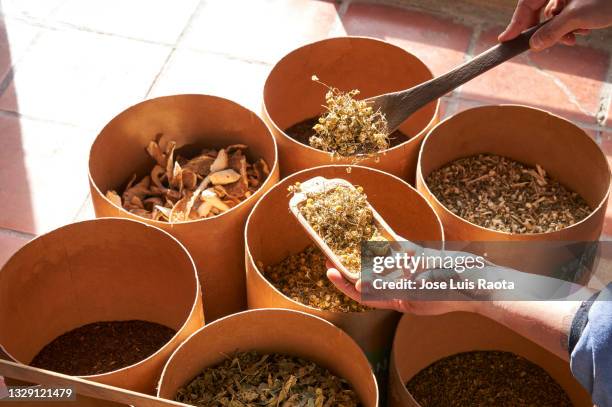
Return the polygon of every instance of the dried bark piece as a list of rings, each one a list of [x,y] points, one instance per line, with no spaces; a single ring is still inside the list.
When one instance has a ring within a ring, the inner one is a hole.
[[[208,189],[203,191],[201,195],[201,199],[205,202],[211,203],[213,209],[215,208],[222,212],[226,211],[231,208],[223,202],[221,200],[217,195],[212,189]]]
[[[146,175],[143,179],[133,186],[127,188],[123,194],[122,199],[124,203],[131,203],[133,197],[137,197],[142,200],[148,195],[150,194],[149,188],[150,186],[150,177]]]
[[[147,153],[156,161],[158,165],[163,167],[165,166],[167,162],[167,158],[156,141],[151,141],[146,148]]]
[[[214,161],[210,167],[210,172],[212,173],[227,169],[229,161],[228,155],[225,149],[221,149],[218,153],[217,156]]]
[[[184,169],[188,169],[192,171],[201,177],[206,177],[211,171],[211,167],[215,160],[213,157],[206,155],[200,155],[190,160],[184,165]]]
[[[241,179],[241,175],[232,169],[228,169],[220,171],[210,174],[209,178],[213,185],[224,185],[233,183]]]

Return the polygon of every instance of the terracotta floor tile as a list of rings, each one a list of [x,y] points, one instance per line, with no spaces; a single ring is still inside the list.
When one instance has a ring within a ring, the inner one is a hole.
[[[37,34],[41,29],[25,22],[16,19],[8,18],[0,18],[0,81],[5,77],[11,67],[17,63],[23,56],[31,45]]]
[[[568,118],[595,124],[595,114],[599,105],[601,86],[608,68],[609,57],[606,53],[585,47],[574,47],[556,46],[555,48],[539,53],[531,53],[517,57],[511,61],[499,66],[466,84],[462,90],[462,94],[469,98],[481,98],[496,103],[518,103],[542,108],[562,115]],[[483,31],[477,43],[475,53],[481,52],[496,42],[496,37],[502,28],[496,28]]]
[[[17,235],[13,232],[1,229],[0,230],[0,267],[5,264],[12,255],[25,244],[31,239]],[[0,388],[3,384],[3,381],[0,379]],[[0,389],[0,397],[2,396],[2,392]]]
[[[28,116],[98,129],[119,112],[144,98],[154,79],[160,70],[170,51],[168,47],[74,30],[44,30],[34,45],[17,65],[14,80],[0,99],[0,109],[16,111]]]
[[[154,1],[146,0],[67,0],[50,16],[52,20],[100,32],[114,34],[168,44],[174,44],[185,27],[200,1],[196,0],[158,0]]]
[[[0,227],[35,234],[39,234],[71,222],[81,207],[88,193],[87,162],[90,145],[94,136],[93,132],[73,127],[26,119],[22,119],[12,116],[0,115],[0,134],[2,134],[3,147],[0,151],[0,186],[0,200],[2,208],[0,212]]]
[[[337,8],[335,3],[312,0],[250,0],[237,3],[224,0],[209,0],[204,2],[186,32],[181,45],[188,48],[219,53],[250,60],[273,63],[290,51],[304,44],[322,39],[327,37],[337,20]]]
[[[472,33],[471,28],[454,22],[450,19],[446,19],[422,12],[381,5],[355,3],[350,5],[342,21],[346,34],[370,36],[383,39],[400,46],[422,59],[436,75],[444,73],[462,62],[468,47]]]
[[[235,59],[231,59],[218,55],[188,50],[177,50],[152,90],[152,97],[165,95],[185,93],[195,93],[210,94],[231,99],[241,104],[259,114],[261,109],[263,86],[270,67],[259,63],[251,63]]]

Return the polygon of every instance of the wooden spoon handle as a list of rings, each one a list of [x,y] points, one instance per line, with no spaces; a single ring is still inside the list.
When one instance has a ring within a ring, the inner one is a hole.
[[[104,400],[141,407],[168,407],[173,406],[188,407],[187,404],[180,403],[151,396],[144,394],[86,380],[76,377],[66,375],[0,359],[0,376],[4,376],[31,383],[35,383],[55,387],[70,387],[78,394]]]
[[[394,100],[388,102],[387,106],[391,103],[397,106],[398,115],[393,113],[393,117],[387,117],[390,129],[396,128],[410,115],[430,102],[439,98],[463,84],[485,72],[510,59],[526,51],[530,48],[529,42],[533,34],[547,22],[547,20],[523,32],[517,38],[496,45],[470,60],[447,73],[407,90],[394,93]]]

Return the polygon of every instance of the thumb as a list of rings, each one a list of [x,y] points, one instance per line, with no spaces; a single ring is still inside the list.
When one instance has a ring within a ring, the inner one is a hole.
[[[554,17],[547,23],[537,31],[533,35],[530,40],[530,45],[531,49],[538,51],[551,47],[561,40],[565,35],[579,28],[576,21],[573,17],[571,13],[563,11],[558,15]]]

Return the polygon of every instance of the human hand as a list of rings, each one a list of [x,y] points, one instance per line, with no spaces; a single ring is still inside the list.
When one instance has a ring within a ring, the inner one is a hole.
[[[529,44],[533,50],[542,50],[552,46],[559,42],[568,45],[574,45],[576,41],[576,35],[584,35],[589,33],[591,29],[597,29],[612,26],[612,1],[608,0],[519,0],[518,4],[511,21],[505,31],[499,35],[498,40],[504,42],[515,38],[523,31],[537,24],[541,13],[543,12],[544,17],[552,20],[533,34]]]
[[[354,284],[345,279],[341,273],[328,261],[326,265],[328,269],[327,276],[332,283],[343,293],[354,300],[372,308],[393,310],[404,313],[410,313],[418,315],[438,315],[456,311],[477,312],[482,302],[467,299],[463,301],[434,301],[394,299],[374,301],[364,301],[362,298],[363,285],[360,279]],[[443,279],[447,278],[446,274]],[[430,278],[433,275],[429,274]]]

